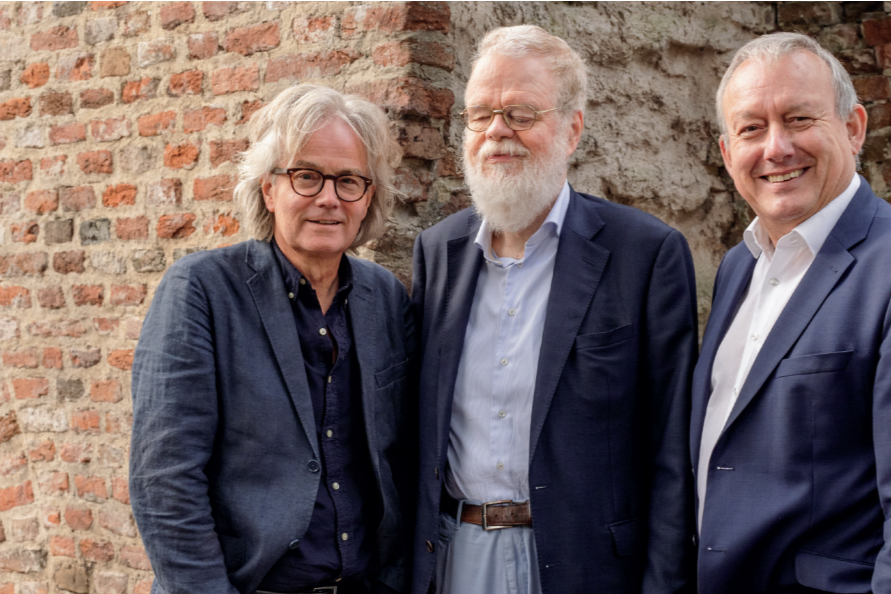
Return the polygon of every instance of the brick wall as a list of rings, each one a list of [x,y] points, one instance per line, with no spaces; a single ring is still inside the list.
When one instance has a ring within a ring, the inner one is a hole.
[[[813,32],[851,67],[872,118],[863,169],[876,190],[887,197],[891,183],[889,75],[891,66],[891,18],[882,2],[649,4],[374,2],[364,3],[206,2],[0,2],[0,594],[76,593],[147,594],[153,578],[130,512],[126,470],[131,417],[129,370],[142,319],[166,267],[185,254],[246,239],[232,196],[235,155],[247,146],[245,124],[255,110],[294,82],[319,82],[370,98],[386,110],[406,155],[397,177],[406,201],[397,208],[390,233],[360,254],[385,264],[408,282],[412,241],[418,231],[470,203],[457,166],[462,129],[457,118],[474,43],[492,26],[537,23],[569,40],[591,64],[592,77],[585,136],[571,164],[570,179],[578,188],[651,211],[685,232],[695,254],[704,317],[715,267],[722,253],[737,239],[748,212],[723,171],[716,147],[712,99],[726,57],[753,36],[782,27]]]

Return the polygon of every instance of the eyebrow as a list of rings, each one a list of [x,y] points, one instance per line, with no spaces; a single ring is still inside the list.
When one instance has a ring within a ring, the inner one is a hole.
[[[816,109],[814,104],[811,102],[802,102],[800,103],[796,103],[789,106],[784,110],[787,112],[793,112],[805,110],[812,110]],[[763,117],[761,112],[750,111],[748,110],[735,115],[734,122],[739,120],[756,119]]]
[[[318,170],[324,173],[324,167],[317,163],[311,161],[299,160],[292,164],[290,168],[308,168]],[[355,175],[365,177],[370,177],[359,169],[346,169],[341,169],[334,172],[333,175]]]

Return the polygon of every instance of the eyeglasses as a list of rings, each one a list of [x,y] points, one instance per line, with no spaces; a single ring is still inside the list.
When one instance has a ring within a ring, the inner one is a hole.
[[[495,114],[501,114],[506,125],[511,129],[517,131],[527,130],[532,128],[539,114],[546,113],[558,109],[536,110],[530,106],[524,105],[508,105],[499,110],[494,110],[487,106],[468,106],[461,113],[465,125],[469,130],[477,132],[485,131],[489,126]]]
[[[279,175],[289,175],[292,190],[299,195],[306,197],[313,197],[320,193],[326,180],[330,179],[334,181],[334,187],[337,198],[345,202],[355,202],[362,198],[373,180],[364,176],[352,174],[340,175],[326,175],[313,169],[303,168],[293,168],[285,169],[277,168],[270,172]]]

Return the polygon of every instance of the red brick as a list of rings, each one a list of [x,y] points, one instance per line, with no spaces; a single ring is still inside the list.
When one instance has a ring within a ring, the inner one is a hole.
[[[6,511],[12,508],[33,503],[34,499],[32,484],[30,480],[25,482],[21,485],[17,485],[6,488],[0,489],[0,511]]]
[[[212,74],[212,91],[214,95],[219,95],[243,91],[255,91],[259,89],[259,67],[256,62],[246,67],[239,66],[232,68],[226,68],[215,70]]]
[[[171,30],[182,24],[194,22],[195,18],[195,12],[191,2],[179,2],[163,5],[160,10],[161,22],[162,29]]]
[[[111,90],[100,88],[96,89],[86,89],[80,93],[80,107],[84,109],[95,109],[114,103],[114,94]]]
[[[72,272],[76,273],[80,273],[84,272],[84,251],[67,251],[65,252],[58,252],[53,255],[53,269],[60,274],[67,274]]]
[[[161,38],[148,41],[140,42],[137,49],[137,62],[140,67],[146,67],[175,59],[175,51],[170,39]]]
[[[887,99],[891,96],[891,89],[888,78],[882,75],[876,75],[857,78],[853,80],[854,86],[860,101],[864,102],[879,101]]]
[[[45,461],[53,461],[55,457],[55,444],[50,440],[46,440],[39,443],[36,448],[30,451],[29,457],[32,462]]]
[[[130,505],[129,487],[128,482],[125,478],[115,477],[112,482],[113,486],[113,498],[118,501],[126,505]],[[106,426],[108,426],[108,422],[106,422]]]
[[[49,79],[49,65],[44,62],[30,64],[22,73],[19,80],[30,88],[36,88],[45,85]]]
[[[100,77],[121,76],[127,76],[130,72],[130,55],[125,48],[119,47],[105,49],[100,55]]]
[[[144,548],[125,545],[120,549],[120,561],[122,565],[135,569],[151,572],[152,568]]]
[[[214,31],[194,34],[188,37],[189,58],[199,60],[206,59],[216,55],[219,46],[218,39],[218,34]]]
[[[200,152],[199,147],[191,142],[186,142],[179,145],[173,145],[169,144],[165,146],[164,157],[164,166],[174,169],[182,169],[180,168],[190,169],[194,167],[197,162]]]
[[[48,258],[46,253],[42,252],[35,253],[24,253],[12,254],[4,257],[0,252],[0,275],[9,276],[42,276],[48,264]]]
[[[160,81],[147,77],[140,80],[124,83],[122,88],[121,99],[122,103],[129,104],[138,100],[154,98]]]
[[[31,37],[30,44],[31,49],[35,51],[45,50],[54,51],[62,49],[77,47],[78,43],[77,29],[63,26],[57,26],[46,31],[33,34]]]
[[[220,140],[210,141],[210,159],[212,167],[215,168],[221,164],[227,162],[232,162],[238,154],[246,150],[249,146],[249,141],[246,139],[237,139],[233,140]]]
[[[168,95],[177,97],[188,95],[200,95],[202,92],[202,88],[204,73],[199,70],[191,70],[180,73],[171,76],[168,88]]]
[[[132,415],[112,412],[108,412],[106,415],[106,432],[109,433],[121,434],[126,432],[129,435],[131,424],[132,426]]]
[[[41,492],[45,495],[52,494],[67,493],[69,489],[69,477],[67,473],[63,472],[54,472],[47,475],[44,475],[39,484]]]
[[[89,432],[98,433],[100,420],[98,411],[92,410],[83,410],[81,411],[76,411],[72,413],[71,422],[72,427],[78,432]]]
[[[78,165],[83,172],[88,174],[93,173],[112,173],[113,164],[111,151],[105,150],[99,150],[90,152],[78,153],[77,158]]]
[[[114,306],[125,305],[141,305],[144,301],[147,294],[147,286],[143,284],[141,285],[113,285],[111,288],[110,304]]]
[[[27,308],[31,308],[31,299],[30,292],[27,288],[20,286],[0,286],[0,306],[6,307]]]
[[[82,557],[87,561],[100,562],[111,562],[114,558],[114,545],[110,542],[98,542],[91,539],[82,539],[79,544]]]
[[[7,367],[24,368],[34,368],[38,367],[37,351],[34,349],[30,349],[23,351],[6,351],[2,353],[3,365]],[[15,382],[13,385],[15,390]]]
[[[30,97],[25,97],[23,98],[16,98],[8,100],[0,104],[0,120],[11,120],[17,117],[26,117],[30,115],[31,109]]]
[[[375,63],[382,66],[391,66],[402,67],[412,63],[432,66],[451,71],[455,63],[455,56],[451,49],[441,44],[433,42],[394,41],[381,43],[375,47],[372,53],[372,57]]]
[[[233,13],[240,12],[247,9],[246,7],[240,7],[238,1],[206,1],[202,3],[202,11],[206,19],[210,21],[218,21]]]
[[[197,131],[202,131],[209,125],[214,125],[221,126],[226,120],[226,109],[219,107],[205,106],[199,109],[185,110],[183,118],[183,128],[184,132],[189,133]]]
[[[42,515],[43,521],[44,526],[50,528],[50,527],[59,526],[61,523],[61,514],[59,510],[54,508],[49,507],[45,507],[42,511]]]
[[[54,347],[46,347],[43,351],[43,367],[50,369],[62,369],[62,353],[61,349]]]
[[[448,89],[435,87],[426,81],[416,78],[379,79],[369,83],[353,85],[346,92],[362,95],[377,105],[402,115],[427,116],[444,119],[449,117],[451,108],[454,103],[454,93]]]
[[[72,290],[72,297],[76,306],[101,306],[104,298],[102,285],[73,285]]]
[[[108,335],[110,334],[119,327],[120,322],[119,318],[92,318],[93,326],[99,335]],[[115,288],[113,285],[112,290],[111,302],[114,306],[115,294]]]
[[[117,237],[122,240],[145,239],[148,237],[148,231],[149,219],[145,215],[132,218],[121,218],[117,219],[115,229]]]
[[[180,204],[182,196],[182,182],[178,179],[173,178],[171,179],[163,179],[158,182],[147,185],[146,199],[146,205]]]
[[[223,213],[215,213],[207,222],[204,229],[206,234],[210,235],[218,233],[224,237],[228,237],[237,233],[240,228],[240,224],[237,218],[229,212]]]
[[[154,136],[166,132],[173,132],[175,129],[177,113],[174,111],[168,111],[155,114],[149,114],[139,117],[137,121],[139,134],[142,136]]]
[[[49,393],[49,380],[45,378],[17,378],[12,380],[12,384],[16,399],[24,400],[27,399],[36,399]]]
[[[18,453],[0,458],[0,475],[5,476],[13,475],[28,467],[28,461],[23,452]]]
[[[59,321],[39,322],[28,324],[28,331],[31,335],[45,337],[43,338],[65,336],[75,338],[81,337],[87,332],[82,323],[76,320],[57,320]]]
[[[148,578],[137,582],[134,588],[134,594],[150,594],[152,588],[153,582],[153,578]]]
[[[86,140],[86,125],[78,122],[57,126],[51,126],[49,134],[49,138],[51,145],[66,144],[80,142]]]
[[[193,199],[197,201],[211,200],[222,201],[232,201],[235,180],[232,176],[226,175],[220,175],[207,178],[196,178],[193,183]]]
[[[12,241],[28,244],[36,241],[39,233],[39,225],[34,221],[29,222],[13,223],[10,228],[11,232]]]
[[[891,43],[891,16],[878,19],[872,19],[864,20],[862,24],[863,30],[863,34],[867,44],[871,46],[878,46],[884,44]]]
[[[58,556],[75,557],[75,546],[73,538],[60,536],[51,536],[49,544],[49,551],[51,556]]]
[[[135,537],[137,534],[135,522],[129,513],[117,513],[103,509],[99,511],[99,524],[104,528],[110,532],[124,536]]]
[[[319,53],[299,54],[270,59],[267,69],[265,80],[268,83],[285,79],[290,80],[302,80],[308,78],[315,78],[339,75],[343,66],[350,64],[363,56],[359,53],[349,49],[342,50],[327,50]]]
[[[105,501],[108,497],[105,479],[100,477],[75,475],[75,485],[78,497],[92,501]]]
[[[253,101],[245,101],[241,103],[242,111],[242,118],[235,125],[239,125],[247,123],[255,112],[264,107],[267,104],[261,100],[257,100]]]
[[[279,24],[275,22],[266,22],[257,25],[237,28],[228,31],[222,43],[223,48],[228,52],[238,53],[244,56],[248,56],[258,52],[267,51],[279,46],[280,40]]]
[[[58,309],[65,306],[65,301],[61,287],[54,286],[40,289],[38,292],[38,300],[41,307],[51,309]]]
[[[21,432],[17,420],[15,411],[13,410],[6,414],[7,415],[0,416],[0,443],[7,442],[13,438],[13,437]]]
[[[74,530],[88,530],[91,526],[93,522],[93,517],[92,512],[88,509],[82,509],[67,507],[63,513],[66,524]]]
[[[140,35],[149,30],[151,23],[150,14],[146,11],[134,11],[124,16],[120,28],[121,34],[126,37],[132,37]]]
[[[92,69],[95,59],[93,55],[88,54],[66,56],[60,59],[57,65],[56,78],[61,81],[66,81],[71,82],[89,80],[92,75]]]
[[[99,363],[101,359],[101,349],[97,348],[93,348],[86,346],[88,347],[77,349],[71,349],[70,353],[71,363],[74,368],[87,368],[92,367]]]
[[[91,400],[95,402],[119,402],[123,398],[121,385],[118,380],[110,379],[108,380],[94,381],[91,386],[90,395]]]
[[[134,353],[134,349],[122,349],[111,351],[108,356],[108,364],[113,367],[127,371],[131,370],[133,361]]]
[[[71,94],[67,92],[62,92],[46,91],[39,96],[40,106],[39,115],[43,116],[48,115],[54,116],[65,115],[73,113],[73,100]]]
[[[134,205],[137,188],[132,185],[124,183],[125,184],[111,185],[107,186],[103,194],[102,200],[103,206],[115,208],[116,207]]]
[[[57,155],[50,157],[42,157],[40,163],[40,170],[51,176],[59,177],[63,175],[65,171],[65,164],[67,160],[67,155]]]
[[[295,18],[292,24],[292,28],[293,34],[298,43],[316,43],[324,40],[328,40],[332,35],[335,23],[335,17],[331,16],[316,16],[312,17],[299,17]]]
[[[0,161],[0,182],[13,184],[25,181],[30,181],[32,178],[32,165],[30,160],[25,159],[20,161],[11,160],[5,161]]]
[[[386,33],[391,33],[399,31],[439,31],[448,34],[451,16],[448,2],[411,2],[396,2],[373,6],[361,11],[354,9],[349,9],[344,13],[341,31],[342,38],[357,37],[362,31],[378,31]],[[361,21],[356,19],[361,15]]]
[[[190,236],[195,230],[193,223],[196,219],[196,215],[189,213],[181,213],[170,215],[162,215],[159,219],[156,230],[158,237],[172,239],[184,238]]]
[[[91,186],[67,187],[60,188],[59,194],[63,212],[76,212],[94,207],[96,202],[95,192]],[[109,151],[99,151],[107,153]],[[91,153],[81,153],[85,155]],[[80,160],[80,154],[77,159]]]
[[[131,135],[131,123],[127,118],[123,117],[118,118],[102,119],[95,119],[90,122],[91,126],[91,134],[94,140],[98,142],[106,142],[118,140]]]
[[[93,11],[104,9],[113,9],[127,4],[127,0],[92,0],[91,3],[91,7]]]

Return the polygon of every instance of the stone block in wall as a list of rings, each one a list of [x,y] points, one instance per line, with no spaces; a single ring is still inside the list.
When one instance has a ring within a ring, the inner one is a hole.
[[[779,3],[777,10],[777,21],[781,26],[798,25],[806,25],[827,26],[840,23],[843,15],[841,2],[787,2]]]

